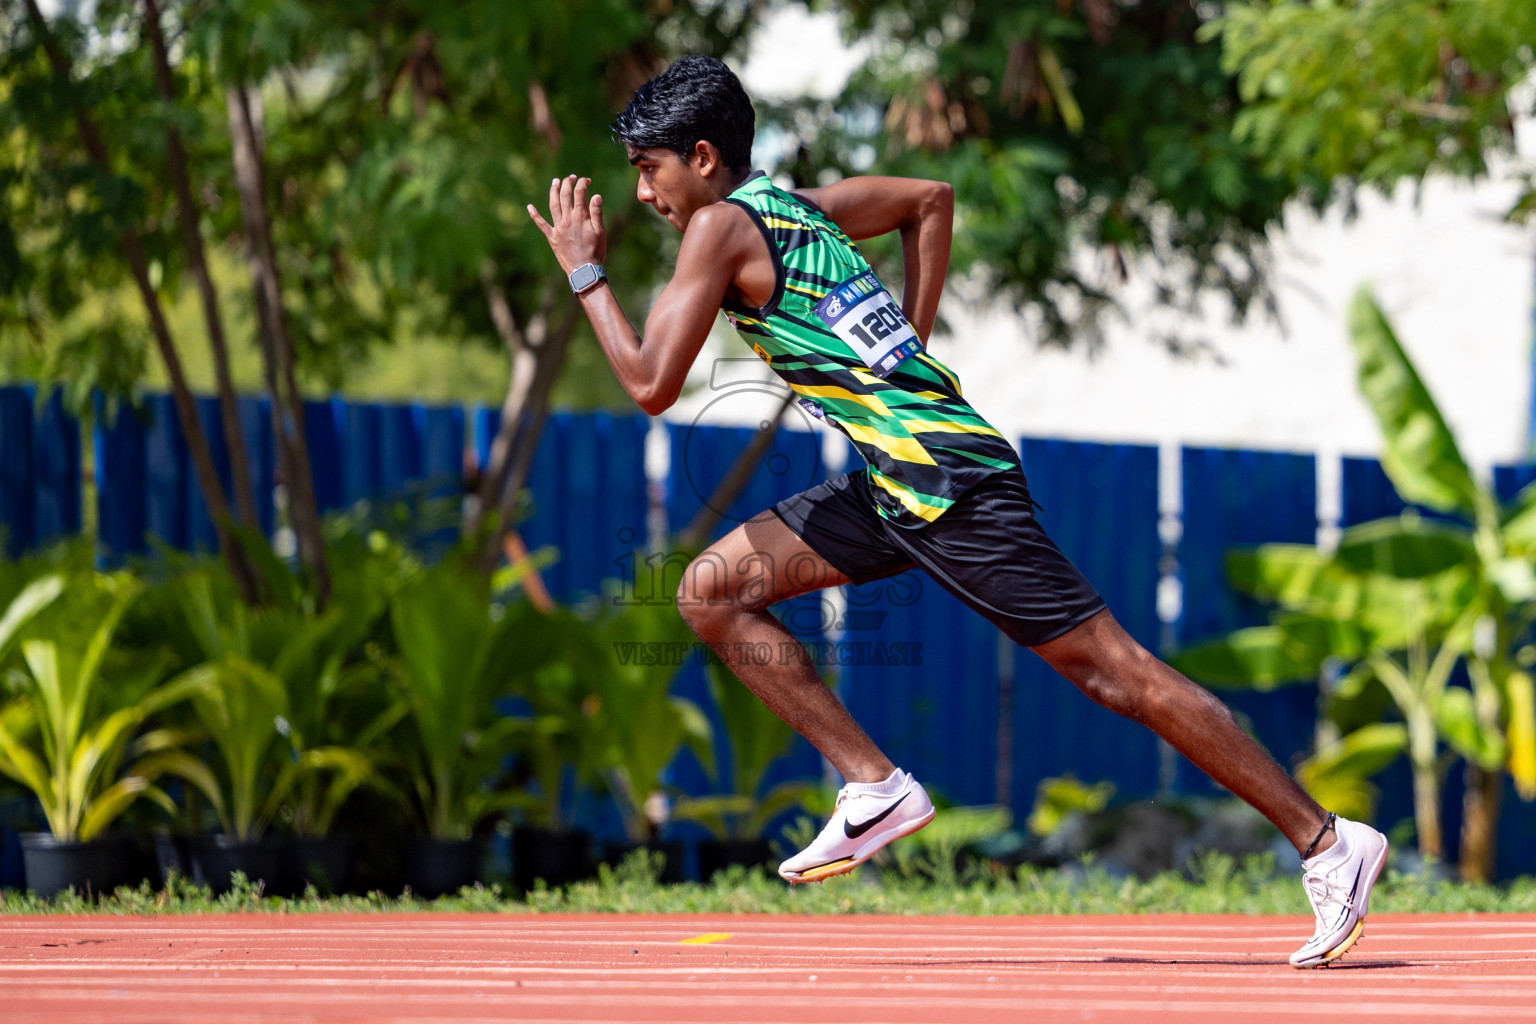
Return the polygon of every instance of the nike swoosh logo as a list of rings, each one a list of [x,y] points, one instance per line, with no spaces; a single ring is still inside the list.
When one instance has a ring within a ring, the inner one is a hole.
[[[862,823],[855,825],[845,820],[844,830],[847,837],[851,839],[858,838],[867,832],[874,826],[886,818],[910,795],[910,790],[878,815]]]
[[[1363,860],[1361,864],[1357,869],[1357,874],[1348,897],[1349,903],[1341,907],[1341,910],[1335,922],[1335,927],[1339,927],[1349,914],[1359,888],[1359,884],[1363,871]]]

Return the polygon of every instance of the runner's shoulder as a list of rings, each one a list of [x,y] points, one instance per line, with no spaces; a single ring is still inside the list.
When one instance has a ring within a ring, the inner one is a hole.
[[[721,201],[700,208],[691,217],[683,240],[684,246],[701,247],[715,259],[733,252],[745,254],[752,241],[758,237],[758,232],[748,213],[733,203]]]

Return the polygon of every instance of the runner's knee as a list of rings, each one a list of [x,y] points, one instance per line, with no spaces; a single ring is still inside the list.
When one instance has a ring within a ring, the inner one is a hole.
[[[735,611],[734,603],[729,596],[725,560],[716,552],[709,550],[702,553],[689,564],[682,574],[676,594],[676,604],[680,615],[693,631],[703,639],[708,639]]]
[[[1167,698],[1157,671],[1157,659],[1139,645],[1134,644],[1124,649],[1100,652],[1099,656],[1085,663],[1068,678],[1091,700],[1123,716],[1142,721],[1155,716]]]

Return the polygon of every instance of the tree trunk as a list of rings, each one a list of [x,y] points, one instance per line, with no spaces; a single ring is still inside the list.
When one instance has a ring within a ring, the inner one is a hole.
[[[519,416],[504,477],[499,486],[497,511],[498,521],[505,529],[515,511],[517,498],[528,476],[549,412],[551,392],[565,361],[570,342],[581,314],[581,306],[571,301],[561,322],[535,351],[536,361],[524,405]]]
[[[200,217],[190,184],[185,153],[178,130],[170,126],[166,132],[168,166],[177,200],[179,222],[190,265],[201,300],[215,372],[226,448],[230,464],[237,520],[254,530],[260,531],[260,522],[230,368],[217,293],[212,281],[199,229]],[[174,101],[175,93],[157,0],[144,0],[146,32],[151,42],[158,88],[164,100]]]
[[[472,533],[496,503],[513,453],[513,443],[534,375],[537,361],[526,336],[520,327],[497,277],[494,266],[487,260],[480,273],[492,321],[509,355],[509,375],[507,391],[501,408],[497,432],[491,443],[479,482],[474,509],[467,525]],[[553,302],[547,300],[543,308],[534,318],[530,328],[536,334],[542,334]]]
[[[242,599],[251,604],[257,600],[256,577],[245,553],[232,534],[230,508],[213,457],[157,295],[149,277],[148,264],[138,232],[130,226],[122,228],[121,245],[147,313],[153,337],[167,372],[178,417],[200,489],[214,526],[220,553],[230,568],[232,579]],[[25,0],[28,17],[47,55],[56,77],[70,89],[77,126],[87,152],[102,174],[110,174],[110,162],[99,128],[73,92],[70,61],[48,29],[35,0]]]
[[[264,359],[264,373],[271,396],[273,425],[280,466],[283,470],[301,561],[313,576],[318,607],[324,607],[329,595],[330,584],[322,531],[304,431],[303,403],[295,381],[292,344],[281,294],[281,281],[266,210],[262,143],[258,127],[261,114],[259,97],[241,85],[230,86],[226,99],[233,143],[233,156],[254,291]]]
[[[1412,767],[1415,815],[1419,851],[1422,857],[1444,860],[1444,848],[1440,814],[1440,793],[1436,760],[1436,728],[1432,713],[1412,713],[1408,716],[1409,750]]]
[[[1460,843],[1460,876],[1464,881],[1493,882],[1495,873],[1498,822],[1505,774],[1500,770],[1486,770],[1468,761],[1465,770],[1465,791],[1463,803],[1463,820]]]
[[[467,529],[473,534],[487,515],[496,515],[496,535],[488,539],[480,562],[488,573],[504,551],[499,535],[509,528],[518,495],[527,477],[548,415],[550,393],[563,368],[570,341],[579,322],[580,305],[568,300],[560,323],[550,326],[562,296],[558,288],[551,292],[524,332],[516,320],[492,266],[488,264],[482,271],[482,280],[493,322],[509,354],[510,368],[508,391],[501,410],[496,437],[492,441]]]

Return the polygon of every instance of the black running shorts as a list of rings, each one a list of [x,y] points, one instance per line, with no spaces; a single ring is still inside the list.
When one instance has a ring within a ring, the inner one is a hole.
[[[879,516],[868,490],[870,484],[864,469],[843,475],[779,502],[772,510],[794,533],[855,584],[881,579],[918,567],[1021,646],[1032,647],[1057,638],[1105,608],[1103,599],[1039,526],[1023,472],[1016,468],[995,473],[966,491],[935,520],[919,528],[901,528]]]

